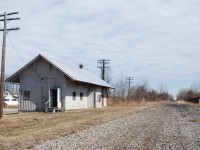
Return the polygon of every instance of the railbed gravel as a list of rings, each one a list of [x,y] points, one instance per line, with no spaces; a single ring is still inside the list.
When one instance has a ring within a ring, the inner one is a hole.
[[[82,131],[53,140],[50,140],[44,143],[33,148],[33,149],[44,150],[85,150],[99,150],[97,149],[106,150],[119,150],[123,149],[138,150],[177,150],[200,150],[200,110],[191,106],[187,105],[178,105],[174,103],[165,104],[144,110],[144,111],[133,113],[132,114],[113,121],[108,122],[103,124],[91,127]]]

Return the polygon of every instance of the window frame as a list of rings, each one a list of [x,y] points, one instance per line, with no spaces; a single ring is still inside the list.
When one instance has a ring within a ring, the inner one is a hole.
[[[98,102],[101,102],[102,96],[100,93],[98,96]]]
[[[31,94],[31,92],[29,91],[23,91],[23,100],[30,100]]]
[[[80,92],[80,100],[83,100],[83,92]]]
[[[76,100],[76,92],[72,92],[72,99],[75,100]]]

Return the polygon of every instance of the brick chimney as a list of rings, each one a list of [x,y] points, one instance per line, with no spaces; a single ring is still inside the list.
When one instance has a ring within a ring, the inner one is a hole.
[[[81,64],[83,63],[79,64],[79,68],[82,69],[83,69],[83,64]]]

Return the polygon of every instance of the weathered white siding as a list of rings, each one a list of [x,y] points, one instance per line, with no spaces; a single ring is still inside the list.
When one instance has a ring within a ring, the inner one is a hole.
[[[103,88],[102,91],[103,98],[102,99],[103,103],[102,101],[102,106],[106,107],[107,105],[107,89],[105,88]]]
[[[100,98],[99,100],[99,96],[101,96],[101,87],[95,86],[91,88],[88,94],[88,107],[91,108],[98,108],[102,107],[102,102]]]
[[[64,74],[63,74],[57,69],[53,66],[49,65],[49,63],[42,59],[40,59],[31,65],[31,66],[21,73],[20,78],[20,87],[21,91],[20,104],[20,110],[25,111],[33,111],[35,110],[40,111],[44,111],[45,107],[45,103],[48,101],[48,97],[49,89],[52,88],[61,88],[61,89],[62,101],[64,97],[63,93],[66,89],[66,84],[62,83],[66,83]],[[24,91],[30,91],[30,100],[24,100],[23,95]]]
[[[88,87],[86,86],[75,85],[75,82],[74,84],[72,83],[67,85],[67,89],[65,99],[65,109],[67,110],[72,109],[85,108],[89,108],[87,107],[88,91]],[[76,97],[74,100],[73,97],[73,92],[76,92]],[[83,93],[83,99],[80,99],[80,93]]]
[[[96,99],[95,97],[96,101],[96,107],[94,108],[101,108],[102,106],[102,98],[101,91],[95,93],[96,95]]]
[[[67,89],[67,91],[65,99],[65,109],[67,110],[71,109],[86,108],[101,108],[103,106],[107,106],[107,98],[104,96],[103,100],[102,97],[102,91],[101,87],[97,86],[86,85],[84,86],[79,85],[71,83],[72,84],[68,84]],[[76,99],[73,99],[73,92],[76,92]],[[80,93],[83,93],[83,98],[81,101],[80,97]]]

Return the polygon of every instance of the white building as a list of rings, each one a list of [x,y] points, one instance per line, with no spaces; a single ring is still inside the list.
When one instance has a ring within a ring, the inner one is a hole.
[[[18,100],[16,99],[17,95],[12,95],[9,91],[5,91],[4,94],[4,99],[3,97],[4,101],[4,104],[7,106],[14,105],[18,105]]]
[[[20,83],[19,106],[19,111],[44,111],[47,109],[62,110],[66,110],[82,108],[99,108],[103,106],[107,106],[107,90],[112,87],[107,83],[101,79],[83,69],[69,65],[60,61],[48,58],[42,55],[39,55],[7,79],[6,82]]]
[[[4,91],[4,97],[3,95],[4,99],[14,99],[14,96],[8,91]]]

